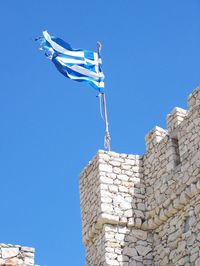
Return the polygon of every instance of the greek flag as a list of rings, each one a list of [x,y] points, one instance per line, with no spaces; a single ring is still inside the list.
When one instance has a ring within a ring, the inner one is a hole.
[[[88,83],[93,87],[100,92],[104,92],[104,75],[102,69],[102,61],[100,56],[100,52],[93,52],[86,50],[78,49],[74,49],[67,43],[61,39],[53,36],[50,36],[48,32],[44,30],[43,37],[38,37],[40,38],[36,39],[40,41],[40,49],[45,51],[45,55],[52,61],[58,70],[65,76],[69,78],[80,82],[84,81]]]

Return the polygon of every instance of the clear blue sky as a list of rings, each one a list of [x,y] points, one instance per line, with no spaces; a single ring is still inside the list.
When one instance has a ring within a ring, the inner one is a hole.
[[[48,0],[2,0],[0,4],[1,51],[0,122],[0,157],[1,201],[0,242],[32,246],[36,248],[36,264],[52,266],[64,265],[75,266],[85,266],[85,256],[81,238],[81,222],[79,202],[79,174],[96,152],[103,147],[104,126],[99,114],[99,106],[95,90],[85,83],[74,82],[61,75],[39,49],[33,39],[46,29],[52,34],[61,37],[75,48],[96,49],[96,42],[100,39],[103,45],[102,56],[105,75],[106,89],[113,151],[126,153],[141,154],[145,152],[144,135],[156,125],[166,128],[166,116],[176,105],[187,109],[187,95],[200,84],[200,2],[196,0],[170,0],[166,1],[132,0],[90,0],[84,1]]]

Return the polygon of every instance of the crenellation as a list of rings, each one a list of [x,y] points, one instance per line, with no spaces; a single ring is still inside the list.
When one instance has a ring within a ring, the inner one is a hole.
[[[158,265],[200,265],[200,156],[200,86],[188,97],[189,111],[176,107],[167,117],[167,130],[157,127],[150,131],[145,138],[147,149],[146,154],[142,156],[136,155],[120,154],[112,152],[99,151],[96,156],[83,171],[80,178],[80,188],[83,225],[83,240],[86,246],[87,258],[87,265],[100,265],[104,266],[113,265],[123,266]]]
[[[152,149],[156,147],[159,142],[160,144],[160,141],[169,133],[166,130],[160,127],[157,126],[149,132],[145,137],[147,151]]]
[[[193,109],[197,109],[200,105],[200,86],[198,87],[189,95],[188,99],[188,103],[189,111]]]
[[[171,138],[177,138],[177,131],[178,127],[185,118],[187,114],[187,111],[181,108],[177,107],[175,107],[170,114],[167,115],[167,124],[168,132]]]

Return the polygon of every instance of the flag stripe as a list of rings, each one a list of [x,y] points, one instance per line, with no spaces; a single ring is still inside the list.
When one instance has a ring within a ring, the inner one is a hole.
[[[44,31],[43,34],[45,38],[49,43],[51,45],[53,49],[60,53],[73,56],[80,57],[84,58],[84,52],[80,51],[70,51],[61,46],[51,39],[51,38],[47,31]]]
[[[76,65],[74,65],[70,67],[73,71],[74,70],[79,73],[92,78],[99,78],[100,76],[100,75],[94,72],[90,71],[87,69],[83,67]]]
[[[59,71],[65,76],[73,80],[80,81],[78,82],[84,81],[88,82],[91,85],[96,89],[100,89],[99,88],[103,89],[104,87],[104,82],[102,81],[98,82],[91,78],[89,80],[87,76],[82,76],[84,75],[79,76],[75,76],[69,73],[71,72],[68,71],[72,70],[68,67],[60,67],[60,65],[55,59],[53,62]]]
[[[69,58],[61,57],[57,56],[57,60],[62,64],[64,65],[67,64],[85,64],[85,60],[79,60],[71,58]]]
[[[40,49],[45,51],[45,55],[52,61],[60,73],[69,78],[73,80],[79,81],[84,81],[88,83],[100,92],[103,92],[104,84],[104,75],[101,67],[102,63],[101,58],[99,53],[88,51],[89,50],[74,49],[67,43],[61,39],[56,37],[50,36],[48,32],[44,30],[43,37],[39,39],[41,48]]]

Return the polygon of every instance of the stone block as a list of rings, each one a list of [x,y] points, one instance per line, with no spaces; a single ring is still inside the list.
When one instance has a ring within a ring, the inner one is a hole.
[[[9,247],[5,248],[1,248],[2,258],[5,259],[15,257],[19,254],[19,248]]]

